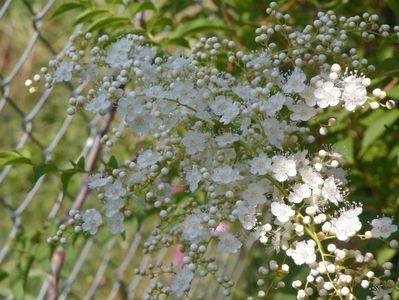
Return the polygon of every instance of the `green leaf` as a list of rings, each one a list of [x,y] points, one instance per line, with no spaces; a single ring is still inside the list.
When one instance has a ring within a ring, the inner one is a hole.
[[[184,47],[189,48],[189,42],[184,38],[180,38],[168,39],[166,38],[161,41],[161,44],[165,46],[168,45],[176,45]]]
[[[82,13],[77,16],[73,23],[75,25],[88,21],[93,18],[99,15],[106,14],[106,13],[110,14],[110,11],[107,9],[94,9],[92,10],[86,11]]]
[[[76,165],[76,168],[83,171],[85,170],[85,157],[82,156],[78,161]]]
[[[109,168],[113,169],[117,169],[119,166],[117,160],[115,156],[111,156],[110,160],[109,158],[108,164],[107,164]]]
[[[144,11],[149,10],[155,11],[156,9],[155,5],[151,2],[147,1],[146,2],[140,3],[134,3],[128,6],[129,13],[130,11],[133,17],[134,16],[139,13]]]
[[[80,8],[90,7],[90,3],[88,2],[80,1],[78,2],[68,2],[63,4],[56,8],[52,15],[51,15],[50,19],[52,19],[68,11]]]
[[[74,175],[78,173],[84,173],[85,171],[85,157],[82,156],[78,161],[79,162],[75,163],[72,161],[71,162],[73,166],[73,168],[62,170],[61,175],[61,179],[63,195],[66,192],[70,181],[73,176]]]
[[[0,268],[0,282],[9,276],[9,273],[8,273],[4,270]]]
[[[396,86],[388,90],[387,93],[388,97],[393,97],[391,98],[399,99],[399,85]]]
[[[173,27],[173,23],[171,19],[166,17],[155,17],[149,20],[148,20],[146,25],[148,30],[148,32],[153,33],[153,34],[161,31],[165,29],[165,27]]]
[[[347,137],[343,139],[341,139],[336,143],[335,144],[336,150],[343,155],[344,159],[344,161],[350,164],[354,163],[354,141],[352,137],[350,136]]]
[[[29,272],[32,266],[35,259],[35,256],[33,254],[29,254],[27,259],[25,267],[23,271],[23,276],[22,278],[24,290],[26,287],[26,285],[28,280]]]
[[[62,190],[64,195],[66,193],[69,183],[73,175],[74,175],[79,172],[75,169],[70,169],[63,171],[61,174]]]
[[[179,26],[172,32],[171,37],[172,38],[180,38],[194,35],[199,33],[219,31],[227,31],[232,29],[228,27],[225,24],[221,23],[216,23],[215,21],[211,21],[207,19],[197,19],[192,21],[184,23]]]
[[[390,8],[391,8],[395,15],[398,20],[399,16],[399,4],[397,0],[385,0],[385,1]]]
[[[387,58],[377,65],[379,74],[376,74],[377,77],[387,74],[398,74],[399,72],[399,57],[397,56],[393,56]]]
[[[15,299],[18,300],[23,300],[24,298],[24,292],[23,281],[21,280],[22,276],[22,272],[20,264],[20,262],[18,262],[18,263],[13,271],[12,275],[10,278],[10,288]]]
[[[57,168],[54,162],[50,160],[50,161],[33,166],[33,185],[45,174],[50,172],[57,171]]]
[[[105,28],[105,27],[109,27],[112,23],[112,25],[125,23],[126,24],[131,24],[131,20],[129,18],[120,16],[109,16],[99,19],[91,24],[87,29],[88,32],[90,32]]]
[[[391,111],[383,113],[369,125],[365,132],[364,138],[363,138],[359,155],[362,156],[373,143],[382,135],[387,131],[387,127],[391,126],[399,117],[399,110],[396,109]]]
[[[391,260],[395,255],[396,254],[396,250],[388,247],[383,247],[377,251],[377,260],[380,265],[381,265],[386,262]]]
[[[8,165],[27,164],[32,164],[32,162],[30,158],[23,156],[20,152],[16,151],[11,151],[9,152],[0,152],[0,170],[4,168],[4,167]]]

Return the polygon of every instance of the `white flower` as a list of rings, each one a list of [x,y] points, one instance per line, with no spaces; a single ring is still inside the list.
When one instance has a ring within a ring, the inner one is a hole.
[[[128,60],[128,55],[130,51],[133,44],[132,40],[127,38],[121,38],[113,44],[111,49],[108,53],[107,57],[105,59],[106,63],[108,63],[111,67],[116,68],[123,66]]]
[[[256,224],[257,219],[256,218],[256,211],[254,206],[250,206],[246,204],[246,203],[242,201],[241,203],[237,205],[237,215],[239,220],[243,227],[247,230],[251,230]]]
[[[290,107],[290,109],[293,113],[290,115],[290,119],[293,121],[307,121],[314,117],[316,115],[317,111],[317,110],[305,104],[297,104],[299,105],[294,105]]]
[[[104,207],[106,212],[106,216],[109,217],[110,217],[121,209],[125,205],[125,201],[123,199],[119,198],[117,199],[111,200],[107,200],[105,203]]]
[[[305,100],[305,102],[308,106],[312,107],[316,105],[317,99],[314,94],[315,89],[313,87],[309,86],[305,86],[304,91],[300,93],[301,97]]]
[[[82,217],[83,221],[82,227],[83,231],[87,232],[93,235],[97,232],[98,228],[102,223],[102,219],[101,215],[97,210],[93,209],[89,209],[87,210],[86,210]]]
[[[146,174],[150,173],[149,172],[149,170],[145,169],[147,170],[142,170],[140,171],[136,170],[130,174],[130,175],[127,181],[127,185],[133,185],[142,182],[143,178],[145,178]]]
[[[271,171],[271,159],[265,154],[263,153],[256,157],[250,161],[249,160],[250,168],[250,172],[255,175],[259,174],[260,175],[264,175]]]
[[[192,82],[191,82],[187,80],[185,81],[177,81],[173,83],[173,86],[171,91],[170,92],[170,98],[179,100],[179,103],[187,105],[191,107],[195,106],[194,99],[197,93]]]
[[[116,200],[126,195],[127,191],[126,190],[123,186],[121,181],[120,180],[116,180],[113,184],[107,185],[105,188],[105,192],[104,194],[107,199],[112,200]]]
[[[316,256],[315,249],[316,243],[312,240],[308,240],[307,241],[303,241],[296,243],[295,248],[296,249],[293,249],[291,253],[291,257],[297,265],[307,264],[311,264],[315,262],[316,260]]]
[[[222,184],[227,184],[235,182],[243,178],[239,175],[240,171],[238,169],[234,169],[230,166],[229,165],[225,165],[214,169],[211,179],[217,183]]]
[[[55,71],[54,76],[55,81],[58,82],[67,81],[65,82],[71,81],[72,78],[73,64],[65,61],[62,61]]]
[[[336,182],[337,182],[337,179],[333,176],[331,176],[325,180],[321,191],[321,195],[328,201],[338,206],[338,203],[343,201],[343,197]]]
[[[339,179],[340,182],[342,182],[342,184],[347,185],[348,181],[346,178],[347,174],[347,171],[342,168],[332,168],[334,169],[329,169],[326,171],[326,175],[329,176],[333,176],[338,179]]]
[[[193,131],[188,131],[182,140],[182,143],[185,147],[188,154],[192,155],[205,150],[207,145],[207,142],[209,135],[205,133],[201,133]]]
[[[187,224],[183,232],[182,236],[184,240],[194,243],[199,243],[205,240],[209,237],[209,233],[203,225],[202,222],[203,219],[206,215],[202,213],[198,214],[188,216]]]
[[[263,244],[267,244],[267,243],[269,239],[267,235],[271,230],[272,228],[270,224],[265,224],[260,227],[257,232],[258,233],[258,237],[259,241]]]
[[[244,100],[249,101],[254,98],[255,94],[255,90],[249,86],[245,85],[238,85],[232,87],[232,91],[239,97]]]
[[[111,104],[107,99],[105,92],[101,91],[100,92],[97,97],[93,98],[90,103],[89,103],[85,106],[85,110],[95,113],[98,113],[103,114],[107,112]]]
[[[116,234],[121,233],[125,231],[124,216],[122,213],[118,212],[112,214],[112,216],[107,219],[108,226],[113,234]]]
[[[275,118],[268,118],[263,121],[263,129],[267,137],[270,144],[273,145],[278,148],[281,148],[282,142],[284,138],[285,131],[287,127],[285,121],[281,122],[280,122]]]
[[[279,253],[282,245],[282,235],[280,231],[277,231],[273,236],[271,241],[273,248],[276,252],[277,253]]]
[[[286,93],[301,93],[304,91],[305,87],[306,75],[300,70],[294,70],[288,78],[286,83],[285,83],[283,87],[283,91]]]
[[[393,292],[393,289],[391,288],[387,288],[385,289],[381,286],[377,286],[372,289],[374,295],[376,295],[371,299],[374,300],[380,300],[391,299],[389,295]],[[383,296],[388,296],[388,298],[387,298]]]
[[[89,181],[88,186],[90,189],[94,189],[100,187],[106,186],[108,184],[112,182],[112,178],[111,176],[105,177],[103,177],[99,174],[95,174],[97,175],[92,176]]]
[[[131,131],[138,134],[145,134],[149,133],[152,128],[157,127],[157,124],[151,114],[145,110],[143,106],[144,98],[140,96],[137,96],[135,92],[131,92],[126,96],[121,98],[118,103],[117,113],[124,117],[125,122],[128,124]]]
[[[336,236],[338,240],[344,241],[348,241],[350,237],[354,236],[361,228],[363,226],[358,217],[362,212],[362,207],[354,207],[354,208],[347,210],[342,211],[339,217],[331,219],[331,226],[332,224],[331,230]]]
[[[239,140],[239,135],[230,133],[225,133],[221,135],[220,135],[215,138],[216,142],[219,147],[224,147],[230,145]]]
[[[271,210],[272,214],[276,217],[279,222],[284,223],[288,222],[292,216],[293,217],[295,215],[295,211],[289,206],[283,203],[277,202],[272,202],[271,206]]]
[[[273,164],[272,165],[272,171],[274,175],[274,176],[278,181],[282,182],[286,181],[290,177],[296,176],[297,172],[296,168],[296,164],[294,160],[293,159],[289,159],[283,156],[274,156],[272,159]]]
[[[328,82],[323,82],[320,87],[317,88],[314,92],[318,106],[322,108],[325,108],[329,106],[335,106],[339,103],[340,95],[341,97],[341,92],[339,88],[334,86],[333,82],[327,81]]]
[[[173,294],[178,298],[179,298],[183,295],[185,291],[189,289],[192,281],[194,277],[194,273],[190,271],[185,269],[180,269],[177,273],[175,278],[171,286],[170,291]]]
[[[95,63],[91,62],[88,65],[87,69],[82,71],[82,79],[85,80],[90,80],[94,82],[96,82],[98,79],[99,68],[98,67]]]
[[[198,168],[198,166],[194,165],[191,170],[187,171],[186,174],[186,180],[188,181],[189,185],[190,191],[193,192],[198,189],[198,184],[202,179],[202,175]]]
[[[282,109],[283,106],[286,102],[287,101],[287,97],[285,95],[281,93],[277,93],[269,98],[264,104],[266,114],[269,116],[273,116]]]
[[[372,220],[371,224],[373,227],[371,231],[372,236],[376,238],[382,238],[387,239],[393,233],[397,231],[398,227],[397,225],[393,224],[392,223],[392,219],[387,217],[383,217],[381,218]]]
[[[264,182],[261,181],[257,183],[252,183],[248,185],[248,187],[241,195],[243,199],[244,200],[250,205],[255,206],[259,204],[264,204],[267,200],[265,195],[264,195],[268,190],[268,186],[264,185]]]
[[[288,197],[288,201],[294,203],[300,203],[305,199],[310,197],[312,193],[312,191],[309,186],[310,185],[304,184],[297,184],[292,188],[292,192],[291,192]]]
[[[363,78],[352,75],[345,78],[344,82],[344,86],[343,90],[342,97],[344,101],[344,105],[347,110],[352,111],[358,106],[363,105],[367,100],[367,91],[365,87],[362,82]]]
[[[146,112],[141,108],[135,111],[130,117],[131,119],[127,121],[130,130],[135,133],[140,134],[148,134],[150,131],[152,127],[151,128],[151,123],[154,120],[149,113]]]
[[[117,110],[118,114],[119,114],[124,117],[127,122],[129,122],[133,121],[136,116],[144,112],[142,105],[143,98],[141,97],[136,96],[136,92],[131,92],[123,98],[122,96],[118,102],[118,106]]]
[[[135,49],[136,51],[136,55],[145,59],[145,61],[148,59],[153,59],[156,55],[157,51],[158,50],[154,47],[139,46]]]
[[[270,54],[266,51],[262,51],[264,52],[258,52],[255,56],[249,63],[253,66],[257,65],[257,64],[261,66],[270,66],[272,61],[270,57]]]
[[[226,98],[225,96],[217,96],[215,100],[215,101],[210,103],[209,106],[214,114],[221,116],[220,122],[224,124],[229,124],[237,116],[239,112],[239,108],[237,104],[233,102],[230,98]]]
[[[138,156],[137,161],[138,165],[142,168],[145,168],[150,167],[154,165],[159,161],[161,157],[159,154],[155,153],[150,150],[147,150]]]
[[[193,58],[192,57],[176,56],[172,56],[168,57],[170,58],[165,64],[165,66],[172,70],[177,72],[178,73],[182,72],[186,69],[189,69],[192,65]]]
[[[229,253],[237,253],[243,244],[233,235],[225,232],[222,232],[217,234],[217,236],[219,240],[217,247],[218,250],[224,253],[228,252]]]
[[[323,184],[324,181],[320,174],[315,171],[312,167],[308,166],[300,169],[299,168],[299,172],[304,183],[308,184],[312,189],[318,188],[319,186]]]

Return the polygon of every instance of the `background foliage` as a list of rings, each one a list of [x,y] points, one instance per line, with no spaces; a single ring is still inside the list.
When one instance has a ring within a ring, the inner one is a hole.
[[[152,43],[167,53],[193,44],[199,36],[216,34],[234,39],[242,49],[254,49],[255,28],[270,21],[264,12],[270,2],[257,0],[186,0],[172,1],[168,0],[131,2],[125,8],[119,0],[57,1],[43,18],[38,42],[14,79],[5,86],[4,81],[14,68],[36,31],[38,23],[31,23],[38,11],[49,2],[42,0],[13,1],[0,20],[0,64],[0,78],[3,82],[1,92],[7,101],[0,112],[0,172],[12,164],[12,169],[0,187],[0,248],[8,246],[10,250],[0,265],[0,299],[12,295],[17,299],[36,299],[43,284],[53,273],[55,250],[45,243],[48,236],[54,233],[58,222],[69,208],[81,185],[85,161],[80,152],[85,143],[101,125],[101,120],[95,119],[88,124],[88,116],[81,114],[73,118],[67,131],[49,156],[46,151],[63,123],[70,87],[66,86],[55,89],[44,107],[31,120],[28,113],[37,106],[43,91],[31,95],[22,84],[35,73],[56,53],[60,51],[75,28],[80,26],[98,36],[107,32],[114,39],[121,35],[132,32],[143,34]],[[322,146],[333,147],[343,154],[350,172],[350,199],[363,203],[366,217],[385,214],[399,217],[399,111],[366,110],[361,115],[331,110],[324,121],[335,116],[338,122],[326,137],[318,138],[313,146],[317,150]],[[71,286],[70,299],[93,298],[90,289],[96,281],[95,299],[106,298],[116,281],[122,286],[116,297],[122,299],[128,298],[125,288],[135,280],[133,269],[143,263],[140,247],[119,279],[116,275],[137,236],[148,235],[156,222],[151,215],[133,215],[126,237],[111,239],[107,233],[102,233],[94,239],[84,265]],[[379,14],[381,22],[392,26],[399,23],[399,2],[392,0],[379,1],[319,0],[278,1],[281,11],[290,13],[297,24],[305,24],[319,11],[333,10],[337,14],[350,16],[366,12]],[[360,49],[359,56],[368,58],[377,68],[372,86],[385,88],[389,99],[399,101],[399,46],[388,40],[377,40]],[[58,290],[64,292],[69,289],[68,278],[88,241],[82,237],[65,247],[65,257],[58,283]],[[240,255],[245,259],[225,258],[234,267],[246,266],[245,272],[253,274],[266,258],[264,247],[253,247]],[[399,267],[398,253],[379,244],[352,245],[377,250],[379,260],[392,260],[397,271]],[[244,274],[234,291],[236,300],[255,292],[255,277]],[[128,145],[120,146],[117,150],[119,157],[129,158],[142,141],[133,141]],[[15,153],[8,152],[17,148],[20,136],[26,133],[30,120],[32,126],[26,144]],[[291,299],[294,291],[288,286],[283,292],[276,292],[274,299]],[[20,215],[19,209],[40,180],[41,185]],[[135,292],[138,296],[146,287],[146,282],[142,280]],[[52,207],[59,201],[60,209],[50,218]],[[11,241],[9,234],[17,223],[17,234]],[[90,195],[85,203],[96,205],[96,198]],[[105,262],[107,269],[99,274],[99,267]],[[300,270],[295,270],[289,275],[295,278]],[[353,47],[358,39],[352,35]],[[168,259],[172,259],[171,253],[164,253]],[[321,124],[313,124],[315,131]],[[216,295],[218,287],[213,287]]]

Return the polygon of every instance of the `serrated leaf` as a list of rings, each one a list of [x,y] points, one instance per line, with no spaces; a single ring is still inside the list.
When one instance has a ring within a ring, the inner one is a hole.
[[[153,33],[153,34],[163,30],[166,28],[164,27],[173,27],[173,23],[171,19],[166,17],[155,17],[147,21],[147,26],[148,32]]]
[[[50,172],[57,171],[57,168],[54,162],[50,160],[50,161],[37,165],[36,164],[33,168],[34,180],[33,178],[34,183],[32,184],[35,184],[37,180],[45,174]]]
[[[367,150],[383,133],[387,131],[387,127],[391,126],[395,121],[399,119],[399,110],[396,109],[391,111],[383,113],[368,126],[365,132],[364,137],[362,141],[361,148],[359,155],[362,156]]]
[[[156,9],[155,5],[152,2],[146,1],[142,3],[134,3],[130,5],[129,5],[128,9],[130,13],[134,16],[139,13],[144,11],[149,10],[155,11]]]
[[[8,152],[1,152],[0,155],[0,170],[4,168],[4,167],[8,165],[27,164],[32,164],[32,162],[30,158],[24,156],[20,153],[17,151],[12,151]]]
[[[130,19],[126,17],[116,16],[109,16],[99,19],[91,24],[87,29],[88,33],[89,32],[95,31],[109,26],[112,24],[113,25],[121,23],[127,23],[125,24],[131,23],[131,20]]]
[[[90,5],[89,3],[83,2],[69,2],[65,3],[56,8],[52,15],[51,15],[50,19],[54,18],[68,11],[76,9],[81,8],[89,7]]]
[[[189,48],[189,43],[185,38],[181,38],[167,39],[168,38],[164,39],[161,42],[162,45],[176,45],[184,47]]]
[[[199,33],[219,31],[227,31],[232,29],[222,23],[218,23],[210,21],[207,19],[197,19],[192,21],[184,23],[179,26],[172,32],[171,37],[172,38],[180,38],[194,35]]]
[[[86,11],[78,15],[75,19],[73,23],[75,25],[86,22],[95,17],[104,14],[109,13],[111,12],[107,9],[94,9],[92,10]]]

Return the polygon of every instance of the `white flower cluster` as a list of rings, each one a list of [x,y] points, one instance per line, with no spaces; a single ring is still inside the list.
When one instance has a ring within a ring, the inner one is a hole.
[[[69,115],[82,110],[103,114],[115,105],[128,133],[138,136],[150,135],[154,142],[140,150],[133,159],[114,170],[93,176],[89,184],[103,204],[101,213],[92,209],[71,214],[76,232],[96,233],[104,218],[112,233],[122,233],[125,229],[124,220],[134,199],[145,197],[145,206],[158,208],[161,224],[144,245],[146,254],[179,243],[186,255],[183,259],[183,268],[178,271],[170,288],[153,288],[150,295],[172,294],[179,298],[187,292],[195,276],[204,277],[218,272],[218,265],[208,250],[214,242],[219,253],[237,253],[251,238],[272,246],[276,252],[284,252],[295,265],[306,265],[309,270],[305,286],[299,280],[292,284],[298,291],[298,299],[317,297],[321,299],[355,299],[355,286],[387,290],[394,288],[389,265],[378,266],[373,254],[345,248],[345,243],[352,239],[378,238],[387,240],[397,229],[390,218],[385,217],[371,221],[372,229],[362,234],[361,205],[346,203],[345,172],[340,166],[342,159],[338,153],[322,150],[318,153],[308,153],[305,146],[315,140],[307,121],[316,119],[327,112],[329,107],[342,107],[350,112],[367,105],[367,100],[380,101],[386,96],[382,91],[369,95],[366,89],[371,80],[356,72],[343,71],[341,66],[333,62],[335,57],[355,67],[368,66],[368,70],[374,70],[365,60],[360,60],[352,48],[346,55],[346,27],[353,29],[360,20],[339,18],[330,11],[303,29],[297,29],[281,22],[273,27],[263,26],[256,31],[259,50],[246,53],[236,50],[234,41],[204,38],[187,54],[161,55],[146,43],[144,37],[128,34],[109,46],[104,46],[108,36],[100,37],[95,46],[88,51],[70,47],[65,60],[49,63],[54,72],[45,69],[47,85],[77,77],[82,81],[92,81],[95,86],[85,94],[70,99]],[[283,34],[291,40],[292,46],[288,51],[273,41],[274,34]],[[115,128],[113,140],[107,136],[102,142],[109,148],[121,138],[123,130]],[[216,67],[216,59],[224,54],[234,73]],[[173,191],[180,184],[187,193],[182,202],[176,202]],[[288,264],[270,263],[268,270],[288,273]],[[225,296],[230,295],[234,281],[221,279]],[[277,13],[273,3],[267,11],[279,19],[289,20],[290,16]],[[81,34],[75,38],[85,47],[93,35]],[[367,39],[372,39],[374,28],[371,24]],[[370,23],[375,21],[373,16],[363,15]],[[50,242],[58,242],[62,229],[60,235],[50,238]],[[398,243],[392,239],[391,246],[396,247]],[[144,276],[146,271],[138,270]],[[175,273],[172,269],[165,273]]]

